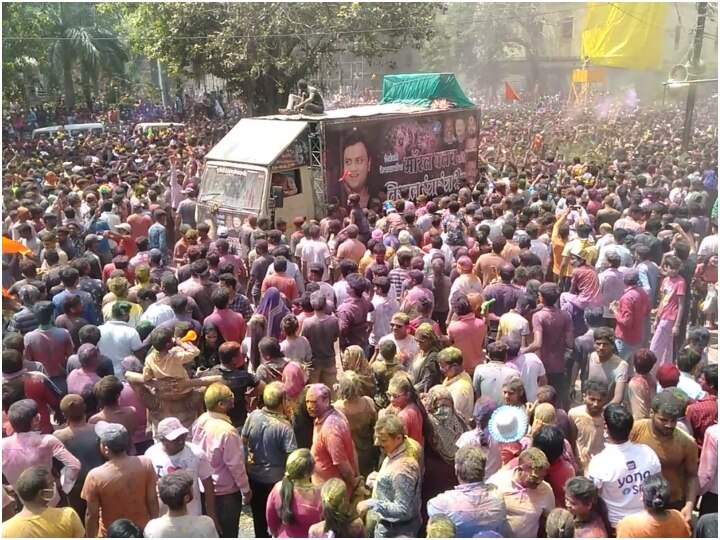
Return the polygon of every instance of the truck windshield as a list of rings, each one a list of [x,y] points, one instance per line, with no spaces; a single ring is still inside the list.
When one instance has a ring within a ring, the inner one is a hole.
[[[207,165],[201,185],[202,189],[200,196],[200,202],[238,210],[246,210],[256,212],[260,211],[265,177],[265,171],[260,171],[213,165]]]

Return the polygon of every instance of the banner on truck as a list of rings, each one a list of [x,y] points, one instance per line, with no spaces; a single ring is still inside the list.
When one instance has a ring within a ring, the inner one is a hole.
[[[478,161],[477,156],[480,109],[455,109],[424,114],[378,118],[348,122],[329,123],[324,126],[327,202],[345,205],[349,193],[360,194],[361,206],[366,207],[369,200],[384,192],[389,200],[405,199],[414,201],[421,193],[429,198],[459,190],[459,181],[466,178],[473,182],[477,180]]]

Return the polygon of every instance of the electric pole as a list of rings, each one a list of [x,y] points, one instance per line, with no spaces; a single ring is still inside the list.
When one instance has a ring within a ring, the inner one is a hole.
[[[704,36],[707,8],[707,2],[700,2],[697,4],[698,16],[694,39],[691,62],[691,72],[688,79],[696,79],[698,75],[699,67]],[[684,151],[688,148],[692,132],[692,124],[697,85],[690,83],[688,90],[685,118],[683,132],[683,141],[682,146]]]

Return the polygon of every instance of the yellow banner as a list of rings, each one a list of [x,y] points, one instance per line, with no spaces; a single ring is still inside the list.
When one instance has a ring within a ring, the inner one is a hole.
[[[590,2],[582,36],[582,57],[589,56],[590,65],[648,70],[659,70],[662,66],[662,45],[664,38],[664,27],[668,4],[656,2],[651,3],[631,2],[604,3]]]

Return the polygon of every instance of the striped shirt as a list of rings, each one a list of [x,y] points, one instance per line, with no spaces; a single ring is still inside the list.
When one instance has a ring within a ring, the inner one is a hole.
[[[7,329],[8,332],[19,332],[23,335],[27,334],[27,333],[37,329],[39,325],[37,318],[33,311],[26,307],[23,307],[20,311],[12,315],[9,321]]]

